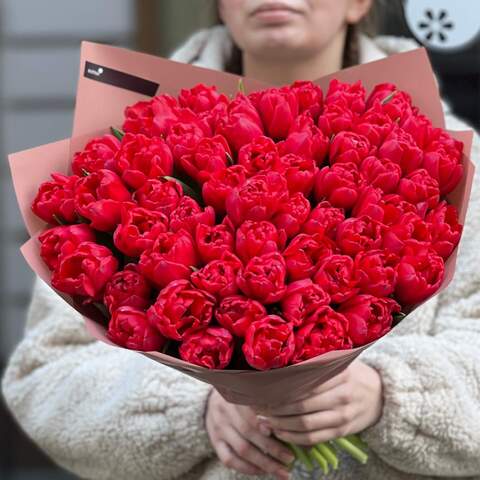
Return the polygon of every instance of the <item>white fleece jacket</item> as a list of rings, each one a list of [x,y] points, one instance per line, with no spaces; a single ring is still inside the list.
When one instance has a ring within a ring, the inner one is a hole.
[[[133,352],[110,347],[93,339],[86,333],[81,316],[69,307],[41,282],[37,281],[29,311],[25,336],[11,358],[2,383],[4,396],[15,417],[28,435],[60,465],[83,478],[103,480],[165,480],[169,479],[204,480],[232,480],[248,478],[223,466],[214,455],[203,421],[206,400],[210,387],[177,371],[151,361]],[[480,271],[478,259],[480,240],[480,191],[477,178],[474,184],[469,211],[460,248],[455,279],[447,290],[427,303],[360,357],[378,370],[383,378],[385,402],[382,419],[362,434],[372,450],[367,466],[360,466],[350,459],[344,459],[341,469],[330,476],[331,480],[402,480],[444,478],[480,478]],[[230,49],[230,41],[222,26],[196,34],[173,55],[174,59],[222,69]],[[374,42],[364,38],[361,43],[361,61],[379,59],[388,52],[401,50],[413,44],[396,39],[379,39]],[[448,128],[458,130],[469,128],[447,112]],[[472,155],[473,162],[480,162],[480,141],[475,137]]]

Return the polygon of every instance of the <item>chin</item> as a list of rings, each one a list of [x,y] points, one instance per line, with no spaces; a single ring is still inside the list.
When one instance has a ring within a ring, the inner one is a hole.
[[[284,56],[301,50],[303,46],[302,37],[302,32],[295,28],[286,26],[267,29],[263,29],[252,36],[252,40],[250,43],[250,50],[269,56],[277,52]]]

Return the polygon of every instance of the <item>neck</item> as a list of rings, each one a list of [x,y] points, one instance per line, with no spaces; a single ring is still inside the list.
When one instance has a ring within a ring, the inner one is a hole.
[[[283,59],[279,58],[273,58],[266,56],[258,56],[245,52],[242,53],[243,67],[243,74],[247,77],[268,83],[272,85],[282,85],[289,84],[297,80],[315,80],[323,76],[336,72],[342,68],[342,62],[345,45],[345,29],[336,35],[329,44],[322,49],[309,56]]]

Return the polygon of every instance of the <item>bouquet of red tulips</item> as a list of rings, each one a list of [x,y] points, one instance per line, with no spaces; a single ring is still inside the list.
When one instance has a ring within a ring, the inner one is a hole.
[[[390,331],[408,313],[439,290],[453,274],[454,264],[449,260],[460,239],[471,178],[471,166],[465,156],[464,144],[469,138],[451,134],[417,107],[413,93],[401,88],[401,77],[374,84],[369,77],[369,93],[363,84],[365,73],[356,75],[353,68],[346,82],[339,71],[323,90],[318,83],[301,81],[279,88],[257,86],[247,94],[243,79],[237,83],[237,91],[222,92],[214,85],[201,83],[173,92],[159,91],[153,98],[124,104],[124,119],[116,117],[109,131],[85,135],[61,146],[29,184],[27,195],[16,163],[25,167],[25,151],[11,158],[19,199],[28,224],[32,226],[27,207],[45,223],[29,230],[37,234],[23,251],[36,271],[85,316],[98,337],[122,347],[136,350],[215,385],[227,398],[244,403],[269,403],[289,381],[290,387],[281,400],[308,394],[308,389],[341,371],[367,346]],[[325,471],[339,464],[330,442],[307,451],[291,446],[308,467],[313,458]],[[364,445],[356,437],[336,440],[335,444],[365,462]],[[26,152],[41,163],[51,148]],[[407,61],[424,59],[418,52]],[[210,72],[214,79],[227,74]]]

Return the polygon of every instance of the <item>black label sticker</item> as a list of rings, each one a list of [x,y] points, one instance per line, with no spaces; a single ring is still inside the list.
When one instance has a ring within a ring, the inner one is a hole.
[[[86,61],[85,65],[84,76],[90,79],[94,80],[132,91],[149,96],[154,96],[158,89],[159,85],[154,82],[126,73]]]

